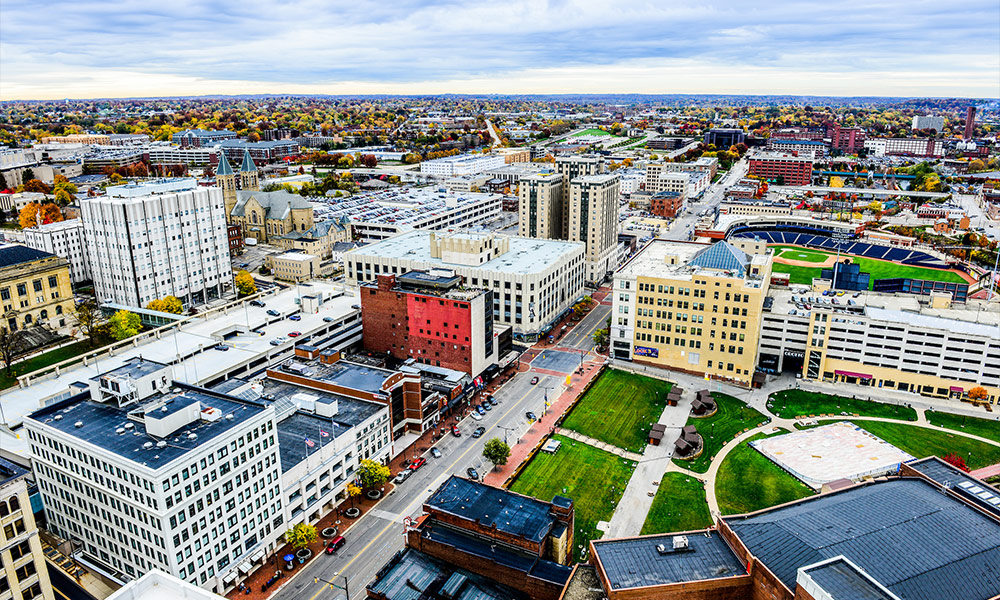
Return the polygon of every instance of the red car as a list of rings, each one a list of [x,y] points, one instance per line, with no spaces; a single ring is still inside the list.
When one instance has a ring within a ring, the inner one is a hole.
[[[293,338],[298,337],[301,335],[300,332],[296,331],[293,331],[287,334],[287,336]]]
[[[453,436],[457,437],[461,437],[461,433],[458,427],[457,426],[453,426],[451,432]]]
[[[413,461],[408,467],[411,471],[415,471],[421,467],[426,463],[426,458],[420,457]]]
[[[326,554],[333,554],[346,543],[346,541],[343,536],[337,536],[328,543],[325,549]]]

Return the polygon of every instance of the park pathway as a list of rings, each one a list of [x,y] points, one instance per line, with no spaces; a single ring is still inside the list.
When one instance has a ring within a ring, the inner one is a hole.
[[[638,461],[642,459],[643,455],[625,450],[617,446],[586,436],[575,431],[558,427],[554,433],[568,437],[599,449],[633,461]]]

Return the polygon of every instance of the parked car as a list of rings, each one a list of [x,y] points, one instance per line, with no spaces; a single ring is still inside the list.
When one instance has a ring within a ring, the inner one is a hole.
[[[481,406],[486,410],[484,411],[488,411],[492,410],[493,406],[488,402],[484,401],[482,405]]]
[[[350,307],[355,310],[360,310],[361,308],[361,306],[357,304],[355,304]]]
[[[485,409],[481,405],[476,407],[476,411],[480,416],[485,415]]]
[[[426,463],[426,458],[420,457],[413,461],[408,467],[411,471],[415,471],[421,467]]]
[[[430,451],[431,455],[435,458],[440,458],[442,455],[441,451],[436,447],[432,447]]]
[[[393,483],[398,484],[402,483],[411,475],[413,471],[407,469],[403,469],[405,470],[400,471],[393,480]]]
[[[473,480],[477,480],[479,479],[479,475],[475,468],[470,467],[468,468],[467,468],[466,472],[469,478]]]
[[[481,421],[483,417],[477,412],[472,412],[471,414],[470,412],[470,417],[474,419],[474,420]]]
[[[293,338],[299,337],[301,334],[300,332],[296,331],[292,331],[292,332],[287,333],[288,337]]]
[[[485,432],[486,431],[485,427],[481,426],[475,429],[472,434],[473,439],[474,438],[478,438],[482,436]]]
[[[525,413],[526,418],[530,421],[537,421],[538,417],[533,412],[529,411]]]
[[[343,536],[337,536],[330,541],[327,545],[325,550],[326,554],[334,554],[338,550],[345,545],[346,541]]]
[[[287,317],[288,320],[296,321],[300,321],[301,320],[301,316],[297,314],[292,314]]]
[[[256,300],[251,300],[249,303],[250,306],[259,307],[265,307],[265,303],[263,301],[255,299]]]
[[[229,347],[225,344],[223,343],[219,343],[221,344],[217,344],[214,348],[217,350],[224,351],[228,351]]]
[[[530,384],[533,385],[537,384],[539,380],[539,377],[535,376],[530,380]]]
[[[266,314],[270,316],[276,316],[274,317],[281,316],[279,312],[273,309],[266,310]]]
[[[281,336],[272,340],[271,339],[270,345],[275,346],[276,346],[280,345],[286,341],[284,337],[282,336]]]
[[[493,406],[495,406],[498,404],[493,395],[488,395],[486,398],[486,402],[487,402]]]
[[[322,318],[323,322],[329,323],[334,321],[335,320],[331,317],[327,316]]]

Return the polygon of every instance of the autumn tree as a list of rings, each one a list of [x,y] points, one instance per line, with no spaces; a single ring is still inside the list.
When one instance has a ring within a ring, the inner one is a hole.
[[[385,483],[389,478],[391,474],[389,467],[369,459],[365,459],[361,461],[357,471],[357,475],[363,487],[367,489],[371,489],[379,487]]]
[[[137,335],[141,329],[141,318],[136,314],[126,310],[118,310],[109,320],[110,334],[116,340],[120,341]]]
[[[23,189],[26,192],[30,192],[46,194],[50,193],[50,187],[40,180],[36,179],[30,179],[25,182]]]
[[[43,225],[62,221],[64,217],[58,205],[50,202],[42,205],[38,212],[37,218],[38,224]]]
[[[966,464],[964,459],[958,454],[954,453],[949,453],[942,458],[947,463],[965,472],[969,472],[969,468]]]
[[[243,297],[257,293],[257,288],[251,274],[246,269],[242,269],[234,276],[234,282],[238,292],[239,296]]]
[[[21,210],[19,214],[19,223],[22,229],[27,229],[37,226],[38,222],[38,214],[41,207],[38,203],[32,202],[25,205]]]
[[[181,300],[171,294],[161,299],[155,299],[149,302],[146,307],[147,309],[174,314],[181,314],[183,307]]]
[[[86,300],[75,305],[74,312],[78,324],[81,330],[88,338],[91,348],[95,345],[97,335],[101,328],[103,319],[101,312],[94,300]]]
[[[984,387],[980,386],[976,386],[969,390],[968,395],[969,399],[975,401],[983,401],[987,400],[988,396],[988,391]]]
[[[299,523],[286,531],[285,536],[285,541],[291,545],[295,550],[299,550],[305,548],[311,543],[318,539],[317,527],[307,523]]]
[[[27,347],[27,343],[22,331],[11,331],[5,326],[0,326],[0,357],[4,361],[5,370],[8,376],[12,375],[11,365],[14,359],[22,353]]]
[[[482,453],[483,457],[495,466],[501,466],[506,464],[510,455],[510,447],[498,438],[494,437],[485,443]]]

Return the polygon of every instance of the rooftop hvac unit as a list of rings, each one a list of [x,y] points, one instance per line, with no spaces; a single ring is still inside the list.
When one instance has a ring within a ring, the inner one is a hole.
[[[680,535],[678,536],[674,536],[672,541],[673,543],[673,550],[685,550],[689,548],[687,536]]]

